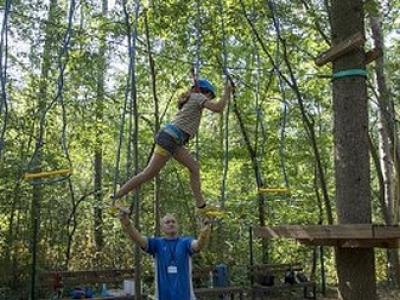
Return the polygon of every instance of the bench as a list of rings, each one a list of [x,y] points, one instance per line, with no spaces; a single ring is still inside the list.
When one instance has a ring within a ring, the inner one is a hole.
[[[291,292],[297,289],[302,289],[304,298],[309,299],[316,299],[316,283],[307,279],[303,272],[303,267],[299,264],[263,264],[257,265],[249,266],[249,274],[252,285],[251,289],[252,299],[263,299],[269,296],[275,292],[281,293],[284,292]]]
[[[235,299],[235,295],[239,296],[238,300],[242,300],[244,299],[245,289],[240,287],[216,287],[212,288],[198,288],[194,290],[196,296],[198,300],[205,299],[203,300],[222,299],[226,299],[225,296],[229,296],[231,300]]]
[[[193,285],[196,288],[205,288],[210,286],[211,277],[212,277],[215,266],[209,265],[205,266],[197,266],[193,267],[192,273],[192,277]]]
[[[240,287],[231,286],[217,287],[210,287],[212,282],[212,276],[215,275],[215,266],[202,266],[202,267],[193,268],[192,277],[194,289],[194,292],[198,300],[205,299],[203,300],[222,299],[227,299],[224,297],[229,296],[233,300],[237,295],[240,300],[244,299],[245,289]]]
[[[102,270],[76,271],[44,272],[39,274],[38,283],[39,299],[50,299],[59,293],[61,299],[71,299],[70,292],[75,288],[91,287],[94,291],[98,292],[102,284],[106,284],[108,289],[118,287],[120,288],[124,279],[130,279],[134,278],[134,269],[127,269],[125,270]],[[244,299],[244,295],[245,289],[238,287],[210,287],[210,275],[211,277],[216,266],[206,266],[204,267],[194,268],[192,275],[193,277],[194,291],[198,300],[205,299],[209,300],[214,299],[220,299],[227,296],[234,300],[236,295],[240,300]],[[93,300],[109,300],[113,299],[118,300],[134,300],[134,296],[114,296],[112,297],[99,297],[90,298]]]
[[[121,288],[124,280],[134,278],[134,269],[112,269],[108,270],[73,271],[62,271],[58,272],[52,271],[40,273],[38,277],[38,299],[49,299],[58,295],[60,298],[65,297],[65,299],[71,299],[70,293],[73,289],[89,287],[98,294],[103,284],[106,284],[107,289],[114,288]],[[103,297],[100,299],[134,299],[134,296],[122,296],[120,297],[109,297],[107,298]]]
[[[303,283],[297,283],[292,285],[290,284],[284,284],[273,286],[254,286],[251,291],[252,295],[252,299],[263,299],[267,298],[269,299],[272,292],[283,292],[287,293],[299,289],[303,289],[303,295],[305,299],[316,299],[316,284],[313,282],[305,282]],[[311,289],[312,291],[311,293],[307,292]]]

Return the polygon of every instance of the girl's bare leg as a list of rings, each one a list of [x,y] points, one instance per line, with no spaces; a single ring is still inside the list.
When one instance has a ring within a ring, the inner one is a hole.
[[[205,207],[205,202],[201,191],[200,168],[199,163],[195,160],[187,149],[183,147],[179,147],[174,156],[175,159],[182,164],[187,167],[190,173],[190,182],[192,191],[196,202],[196,206],[199,208]]]
[[[116,194],[116,198],[123,197],[131,191],[137,188],[142,184],[150,180],[155,177],[170,158],[170,156],[161,155],[157,153],[153,153],[148,165],[143,171],[133,177],[123,185],[120,189]]]

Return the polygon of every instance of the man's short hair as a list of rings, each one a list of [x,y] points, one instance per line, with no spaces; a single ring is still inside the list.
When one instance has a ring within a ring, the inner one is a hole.
[[[174,214],[170,213],[166,213],[161,219],[162,222],[164,222],[164,219],[168,217],[172,218],[176,220],[176,216]]]

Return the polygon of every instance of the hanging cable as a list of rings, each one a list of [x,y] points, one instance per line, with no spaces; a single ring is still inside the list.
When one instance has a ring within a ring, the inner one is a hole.
[[[193,65],[192,72],[195,86],[197,86],[197,80],[199,79],[201,60],[201,44],[202,40],[201,19],[201,9],[200,0],[196,0],[196,13],[197,11],[196,18],[195,28],[196,34],[195,57],[195,61]]]
[[[278,85],[282,98],[282,116],[280,124],[280,141],[279,152],[281,172],[282,172],[285,185],[288,189],[289,185],[289,182],[286,169],[285,158],[285,141],[286,135],[285,135],[287,119],[288,109],[288,105],[286,99],[285,87],[285,83],[283,79],[280,75],[280,46],[281,34],[280,21],[278,16],[277,16],[275,4],[273,0],[268,0],[267,4],[271,12],[272,16],[273,23],[276,34],[276,44],[275,61],[276,63],[274,67],[275,72],[278,79]]]
[[[113,185],[114,195],[116,194],[116,189],[119,178],[120,153],[123,139],[123,133],[125,126],[125,116],[127,108],[129,95],[131,96],[130,108],[131,120],[133,115],[134,119],[133,138],[130,133],[128,141],[128,152],[127,159],[130,159],[130,154],[132,139],[137,139],[134,143],[134,169],[136,173],[138,170],[138,149],[137,145],[138,131],[137,93],[136,84],[136,66],[135,62],[136,58],[136,43],[138,28],[138,22],[140,6],[140,0],[135,0],[134,5],[134,23],[131,25],[130,18],[127,6],[127,1],[123,0],[122,2],[128,41],[129,66],[127,82],[127,86],[125,92],[125,99],[124,106],[121,118],[119,143],[117,153],[115,173]],[[141,264],[140,257],[141,255],[139,246],[135,245],[135,297],[141,298]],[[132,201],[131,208],[135,210],[134,221],[136,228],[139,228],[140,219],[140,215],[139,211],[140,207],[139,203],[138,192],[136,192]],[[115,203],[115,198],[113,198],[113,206]],[[131,128],[132,123],[128,124]]]
[[[57,87],[56,93],[51,102],[41,114],[39,125],[39,135],[37,139],[37,143],[33,154],[27,168],[29,170],[31,169],[36,156],[43,145],[44,125],[47,113],[57,102],[60,104],[62,111],[62,122],[61,145],[66,159],[67,159],[69,167],[69,172],[62,172],[58,173],[63,177],[56,178],[52,180],[38,180],[33,182],[34,185],[41,184],[53,184],[70,178],[72,174],[72,161],[71,161],[67,144],[67,115],[65,107],[63,94],[64,90],[64,77],[65,69],[69,60],[69,47],[72,34],[73,17],[74,17],[76,6],[76,0],[71,0],[68,16],[68,25],[63,37],[63,41],[62,46],[58,54],[58,64],[59,74],[57,80]],[[71,189],[71,181],[70,184],[70,191],[73,193]],[[60,171],[65,171],[64,169]]]
[[[63,46],[59,54],[59,67],[60,73],[57,82],[57,92],[51,103],[42,113],[39,125],[39,134],[37,138],[34,153],[29,164],[34,163],[36,167],[40,168],[41,154],[41,149],[44,141],[45,119],[47,111],[51,108],[56,101],[60,100],[63,106],[62,100],[63,90],[63,79],[65,67],[68,60],[68,48],[70,37],[73,16],[75,9],[75,0],[71,0],[69,14],[68,18],[69,22],[68,27],[64,36]],[[32,239],[32,260],[31,283],[30,299],[35,300],[36,298],[36,282],[37,260],[37,249],[40,227],[40,205],[39,201],[40,197],[40,189],[37,187],[33,189],[32,212],[32,224],[33,228]],[[66,177],[59,179],[55,179],[51,181],[33,180],[32,182],[32,186],[36,184],[51,183],[56,183],[63,179],[70,177],[71,173],[64,170],[57,172],[58,171],[47,172],[47,175],[51,176],[64,175],[65,172]],[[55,9],[51,4],[49,19],[52,15],[52,8]],[[62,63],[62,56],[65,56],[65,61]],[[46,174],[46,171],[39,174],[41,175]],[[61,135],[65,138],[65,132]],[[63,108],[63,115],[65,112],[64,106]],[[65,139],[64,144],[63,147],[65,151]],[[64,116],[63,117],[63,122],[65,121]],[[46,34],[46,39],[49,38]],[[66,155],[69,155],[66,150]],[[70,181],[70,187],[72,186]],[[68,159],[70,163],[69,156]]]
[[[135,19],[134,24],[131,24],[126,0],[122,2],[124,17],[125,15],[125,25],[127,30],[128,48],[129,63],[128,68],[128,73],[126,87],[124,97],[124,103],[122,111],[119,132],[119,139],[117,148],[117,152],[115,164],[115,169],[113,183],[113,195],[115,195],[117,191],[117,186],[119,181],[120,169],[120,161],[122,145],[124,138],[124,132],[126,120],[126,115],[128,111],[129,94],[133,100],[130,103],[130,112],[137,116],[136,93],[135,63],[136,57],[136,45],[138,21],[140,5],[139,1],[135,1]],[[131,134],[128,141],[128,146],[127,161],[130,162],[130,146],[132,143]],[[137,122],[137,118],[135,118],[135,132],[138,126]],[[111,204],[115,205],[116,198],[114,196]],[[133,137],[137,138],[137,133],[135,133]],[[134,169],[138,169],[137,162]],[[137,153],[137,149],[135,149],[135,153]],[[132,125],[130,122],[130,128]]]
[[[72,28],[76,7],[76,0],[71,0],[70,4],[67,29],[65,32],[63,40],[63,46],[60,53],[58,57],[59,61],[59,77],[57,81],[57,86],[60,94],[59,101],[61,106],[62,112],[62,126],[61,143],[64,154],[68,162],[70,173],[64,177],[67,178],[69,191],[72,203],[75,204],[75,194],[71,178],[72,171],[73,167],[71,158],[70,157],[68,144],[67,139],[67,111],[65,106],[63,94],[64,86],[64,74],[66,66],[69,60],[69,49],[71,37],[73,32]],[[62,57],[65,57],[64,61],[62,61]]]
[[[58,93],[59,102],[60,102],[62,110],[62,115],[63,123],[61,141],[62,147],[70,168],[72,168],[72,163],[71,161],[67,144],[67,115],[65,107],[63,92],[64,88],[64,77],[65,69],[68,63],[69,59],[69,50],[70,42],[72,34],[72,27],[73,19],[76,7],[76,3],[75,0],[71,0],[68,18],[68,24],[67,29],[64,35],[63,42],[63,46],[58,57],[59,61],[59,77],[57,81]]]
[[[192,73],[194,84],[195,89],[198,90],[198,81],[200,72],[201,58],[201,39],[202,41],[201,33],[202,35],[201,26],[201,11],[200,0],[197,0],[196,3],[196,13],[197,11],[195,28],[196,34],[196,41],[195,58],[194,67],[192,67]],[[199,159],[200,153],[199,144],[199,136],[200,135],[196,134],[195,141],[195,157],[198,162]]]
[[[265,138],[266,134],[264,122],[264,116],[262,108],[262,100],[260,103],[260,89],[261,73],[259,69],[257,69],[255,76],[256,76],[255,80],[256,84],[255,96],[256,100],[256,115],[257,113],[256,122],[255,147],[255,151],[258,152],[259,145],[258,144],[258,129],[260,126],[261,132],[261,134],[263,138],[262,143],[260,147],[261,149],[259,153],[259,157],[264,157],[265,149]],[[261,65],[260,56],[257,48],[255,46],[254,51],[255,49],[256,63],[258,67]],[[272,73],[271,71],[270,79],[267,85],[268,88],[272,79]]]
[[[131,113],[135,117],[134,121],[133,136],[136,140],[133,144],[134,158],[134,167],[135,173],[136,175],[139,169],[138,148],[138,121],[139,117],[138,112],[137,98],[136,75],[136,67],[135,63],[136,59],[136,41],[138,33],[138,24],[140,4],[140,0],[135,0],[135,8],[134,29],[132,37],[132,47],[131,49],[132,53],[131,60],[132,58],[131,88],[132,108]],[[138,299],[142,299],[141,284],[142,275],[141,266],[141,251],[140,247],[136,244],[135,251],[135,298],[137,294]],[[134,220],[136,229],[140,227],[140,211],[139,194],[137,191],[133,197],[134,204],[135,214]]]
[[[229,119],[230,103],[228,102],[226,111],[224,116],[223,123],[223,142],[224,140],[223,151],[224,155],[223,160],[223,170],[221,186],[221,208],[225,208],[226,188],[226,184],[229,165],[229,156],[228,158],[229,150]],[[227,66],[228,56],[226,46],[226,37],[224,15],[224,9],[222,0],[219,0],[219,13],[221,20],[221,25],[222,41],[221,39],[222,47],[222,64],[223,72],[225,76],[225,81],[231,80],[228,73]]]
[[[114,176],[113,183],[113,195],[115,195],[117,191],[117,186],[119,181],[120,169],[120,161],[122,145],[124,137],[124,131],[126,119],[127,108],[130,90],[131,85],[132,71],[134,67],[134,62],[132,57],[133,55],[131,31],[132,33],[132,26],[129,20],[129,14],[125,0],[122,3],[123,11],[125,18],[125,25],[127,26],[128,40],[128,54],[129,56],[128,73],[125,91],[124,96],[124,104],[121,112],[118,143],[116,156]],[[115,206],[115,198],[113,198],[112,205]]]
[[[73,19],[74,17],[76,6],[76,0],[71,0],[70,5],[68,17],[68,23],[67,28],[64,34],[63,41],[63,45],[58,56],[58,60],[59,76],[57,82],[57,92],[56,99],[58,98],[62,111],[62,126],[61,143],[64,154],[68,162],[69,167],[72,171],[72,163],[69,152],[67,140],[67,114],[64,101],[64,93],[63,95],[64,87],[64,77],[65,69],[68,63],[69,59],[69,49],[72,32]],[[73,194],[72,188],[72,184],[73,183],[69,182],[70,188],[71,193]]]

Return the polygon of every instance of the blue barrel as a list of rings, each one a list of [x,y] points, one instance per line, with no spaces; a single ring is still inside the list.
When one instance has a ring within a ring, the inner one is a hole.
[[[225,287],[229,286],[229,276],[228,269],[227,265],[223,264],[218,264],[213,271],[213,286],[216,287]]]

